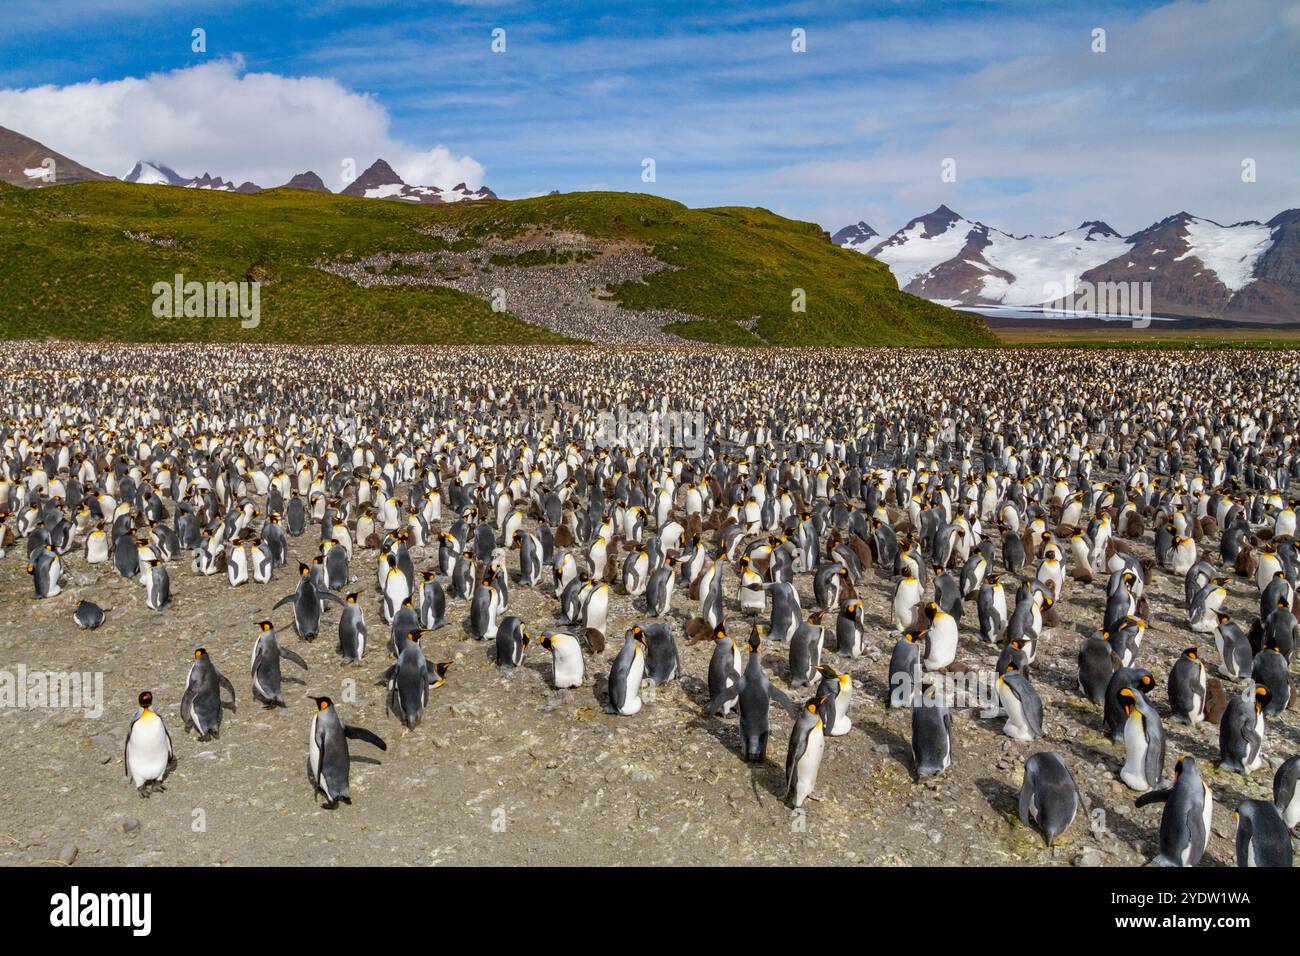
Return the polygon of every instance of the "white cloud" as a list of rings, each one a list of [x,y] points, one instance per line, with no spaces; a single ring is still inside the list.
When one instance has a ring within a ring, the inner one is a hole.
[[[266,187],[282,184],[295,174],[312,168],[332,190],[342,189],[345,161],[352,160],[358,174],[377,158],[385,158],[410,184],[449,187],[464,181],[471,189],[483,185],[484,167],[469,156],[457,155],[441,144],[428,150],[391,137],[389,112],[372,96],[351,91],[334,79],[247,72],[238,57],[139,78],[17,89],[0,89],[0,124],[27,135],[87,166],[120,178],[140,159],[160,161],[188,176],[206,172],[240,182],[250,180]]]

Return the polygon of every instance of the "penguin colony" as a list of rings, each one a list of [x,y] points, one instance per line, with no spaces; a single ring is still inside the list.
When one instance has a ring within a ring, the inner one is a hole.
[[[88,645],[126,611],[156,613],[180,642],[155,663],[160,676],[188,667],[178,700],[139,687],[132,720],[122,699],[107,702],[127,728],[119,770],[144,797],[160,790],[197,741],[216,740],[247,695],[267,709],[287,762],[306,760],[309,790],[329,809],[352,801],[350,740],[384,752],[395,735],[416,734],[463,667],[500,668],[499,695],[532,693],[520,674],[541,655],[549,693],[594,689],[609,720],[635,724],[648,708],[677,707],[714,726],[712,762],[738,758],[782,770],[778,792],[798,814],[817,815],[821,776],[858,734],[890,728],[909,739],[907,762],[918,787],[961,764],[963,736],[996,736],[1019,764],[1014,812],[1050,847],[1100,810],[1133,820],[1151,803],[1163,809],[1145,844],[1153,864],[1196,866],[1211,840],[1215,797],[1231,799],[1240,865],[1290,865],[1300,806],[1290,663],[1298,634],[1295,484],[1300,477],[1299,362],[1286,354],[1134,355],[1093,352],[1018,352],[468,349],[90,348],[23,344],[4,347],[0,471],[3,562],[25,574],[5,603],[66,614]],[[698,442],[666,447],[652,434],[606,435],[603,414],[618,406],[699,415]],[[391,724],[378,732],[348,723],[347,704],[329,695],[347,677],[384,702]],[[185,615],[214,587],[247,595],[248,615],[201,631]],[[1102,761],[1115,785],[1088,807],[1075,780],[1082,764]],[[1103,736],[1100,748],[1076,743],[1083,726]]]

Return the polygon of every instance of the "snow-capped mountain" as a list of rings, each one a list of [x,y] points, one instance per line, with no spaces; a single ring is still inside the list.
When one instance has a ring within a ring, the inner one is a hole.
[[[250,182],[246,182],[238,186],[232,181],[227,181],[220,177],[213,177],[206,172],[197,177],[183,177],[172,168],[160,162],[143,160],[137,162],[128,174],[123,177],[123,181],[140,184],[153,185],[164,185],[232,192],[253,193],[261,191],[260,187]]]
[[[30,138],[7,128],[0,127],[0,180],[22,188],[37,188],[49,185],[111,180],[111,177],[90,169]]]
[[[913,220],[891,236],[867,248],[852,239],[851,226],[832,237],[838,244],[867,253],[889,265],[901,289],[948,305],[1026,307],[1061,304],[1060,292],[1069,298],[1082,283],[1150,282],[1151,308],[1158,313],[1271,321],[1300,319],[1300,210],[1288,210],[1266,223],[1246,222],[1226,226],[1182,212],[1124,238],[1103,222],[1091,221],[1054,236],[1013,235],[963,217],[944,206]]]
[[[379,159],[342,190],[342,194],[370,198],[392,199],[429,204],[437,204],[469,200],[493,199],[498,198],[486,186],[471,192],[464,182],[446,190],[436,186],[407,185],[385,160]]]
[[[877,238],[880,234],[864,221],[860,221],[855,224],[844,227],[835,233],[830,239],[837,245],[857,251],[864,251],[872,245],[871,240]]]
[[[15,131],[0,127],[0,181],[24,188],[95,180],[112,181],[113,177],[92,170]],[[345,194],[370,198],[384,198],[431,204],[465,201],[496,200],[496,194],[485,186],[472,191],[463,181],[449,188],[427,185],[407,185],[385,160],[379,159],[341,192]],[[263,188],[249,181],[239,184],[205,172],[199,176],[186,177],[165,163],[155,160],[139,160],[121,181],[145,185],[162,185],[225,192],[256,193]],[[296,174],[285,186],[323,192],[331,191],[314,171]]]

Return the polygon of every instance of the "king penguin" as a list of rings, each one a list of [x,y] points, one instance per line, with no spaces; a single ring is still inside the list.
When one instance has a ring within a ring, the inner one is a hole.
[[[350,763],[347,740],[356,739],[370,743],[382,751],[387,749],[384,741],[370,730],[344,725],[329,697],[309,697],[316,705],[309,733],[309,769],[314,794],[324,794],[327,809],[334,809],[340,801],[351,804],[349,783]]]
[[[1175,766],[1173,783],[1170,787],[1145,793],[1136,800],[1136,807],[1142,807],[1157,802],[1165,803],[1161,819],[1158,854],[1152,859],[1152,865],[1168,867],[1192,867],[1199,863],[1208,843],[1213,806],[1213,795],[1208,785],[1202,781],[1194,757],[1181,757]]]
[[[1042,751],[1027,757],[1024,766],[1024,778],[1019,799],[1019,818],[1025,826],[1038,826],[1048,847],[1071,825],[1077,813],[1080,802],[1076,783],[1066,763],[1056,752]]]
[[[1273,803],[1262,800],[1247,799],[1242,801],[1234,815],[1237,821],[1236,840],[1236,858],[1239,867],[1291,867],[1293,858],[1291,836],[1281,814]]]
[[[786,760],[786,797],[791,800],[794,808],[799,809],[815,789],[825,744],[822,719],[815,701],[810,701],[801,709],[792,729]]]
[[[218,738],[222,721],[223,703],[220,696],[221,689],[227,690],[231,698],[230,704],[233,710],[235,702],[235,691],[230,681],[218,671],[204,647],[194,651],[194,661],[190,668],[181,702],[181,712],[184,730],[195,729],[201,742],[214,737]]]
[[[153,699],[152,694],[146,690],[137,697],[140,709],[129,728],[124,744],[124,760],[125,772],[142,797],[148,797],[153,789],[164,790],[163,782],[174,761],[172,743],[161,717],[152,709]]]
[[[253,647],[251,663],[251,684],[254,698],[269,706],[286,707],[282,694],[281,656],[288,659],[304,670],[309,669],[306,661],[294,651],[279,646],[272,622],[263,621],[258,623],[259,633]]]

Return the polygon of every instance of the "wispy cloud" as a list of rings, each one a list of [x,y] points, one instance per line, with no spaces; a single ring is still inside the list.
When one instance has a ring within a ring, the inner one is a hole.
[[[1295,97],[1295,63],[1300,61],[1300,3],[1295,0],[1139,0],[955,0],[922,4],[717,6],[669,0],[647,13],[576,1],[429,6],[409,0],[334,0],[300,7],[202,9],[217,55],[243,54],[249,72],[223,77],[222,92],[272,91],[256,103],[268,117],[287,110],[284,124],[241,117],[253,134],[236,148],[217,133],[239,123],[240,113],[200,99],[186,110],[163,98],[173,134],[131,144],[136,129],[151,131],[143,112],[124,108],[114,155],[157,149],[162,160],[231,169],[257,169],[259,152],[316,157],[311,163],[337,169],[338,157],[370,151],[409,164],[441,143],[490,167],[490,185],[507,196],[594,187],[653,191],[693,204],[756,204],[833,228],[862,217],[884,232],[941,202],[1013,232],[1054,232],[1096,217],[1128,232],[1181,208],[1227,221],[1270,216],[1300,196],[1300,108]],[[76,28],[54,26],[17,46],[0,39],[0,77],[47,72],[67,90],[102,62],[108,76],[155,79],[154,68],[124,68],[122,46],[151,50],[161,28],[184,38],[183,21],[146,0],[129,0],[140,16],[122,25],[118,48],[78,37],[74,64],[51,38]],[[292,90],[308,89],[336,115],[295,122]],[[208,67],[168,40],[164,77]],[[1239,165],[1247,156],[1257,162],[1257,182],[1242,183]],[[641,182],[641,160],[656,158],[657,182]],[[9,115],[0,92],[0,122],[42,137]],[[492,53],[491,30],[507,30],[507,52]],[[807,53],[791,51],[791,29],[806,30]],[[1106,29],[1106,53],[1091,52],[1091,30]],[[940,181],[940,162],[956,159],[957,181]],[[181,121],[198,124],[192,136],[176,145]]]
[[[93,168],[122,177],[138,159],[164,162],[187,176],[204,172],[272,187],[307,169],[316,170],[335,191],[346,183],[345,172],[358,173],[377,158],[385,158],[410,183],[450,186],[462,181],[474,188],[482,184],[484,168],[471,157],[454,155],[446,146],[417,147],[390,136],[390,116],[375,97],[351,91],[333,79],[299,78],[247,71],[237,56],[185,69],[120,80],[0,91],[0,121]]]

